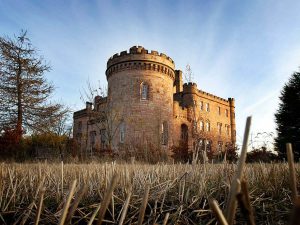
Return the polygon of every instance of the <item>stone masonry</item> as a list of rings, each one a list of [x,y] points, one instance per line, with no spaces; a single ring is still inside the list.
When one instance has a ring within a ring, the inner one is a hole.
[[[133,46],[128,52],[124,51],[111,57],[107,63],[106,75],[108,83],[108,91],[107,96],[96,96],[93,103],[87,102],[86,108],[74,113],[74,137],[82,150],[91,153],[109,148],[115,151],[120,151],[125,146],[141,146],[149,144],[158,147],[164,151],[168,151],[171,147],[184,143],[188,144],[190,150],[200,145],[212,152],[223,151],[230,146],[235,145],[236,140],[235,121],[235,102],[233,98],[224,99],[198,89],[196,83],[183,83],[182,72],[175,69],[174,60],[162,53],[155,51],[150,52],[141,46]]]

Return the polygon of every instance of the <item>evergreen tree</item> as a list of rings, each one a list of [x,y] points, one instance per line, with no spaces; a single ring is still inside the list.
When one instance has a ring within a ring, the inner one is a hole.
[[[295,72],[284,86],[281,93],[280,100],[279,108],[275,115],[275,120],[277,124],[277,128],[278,136],[275,140],[276,147],[280,158],[286,158],[286,146],[285,148],[286,143],[292,143],[294,153],[297,160],[300,156],[300,72]]]
[[[37,51],[32,45],[30,41],[27,37],[26,32],[22,31],[18,37],[11,38],[7,37],[0,37],[0,132],[9,130],[14,132],[19,141],[24,131],[35,132],[43,132],[53,128],[67,112],[61,104],[51,103],[49,99],[54,89],[53,85],[45,80],[44,73],[50,70],[50,68],[41,56],[38,55]]]

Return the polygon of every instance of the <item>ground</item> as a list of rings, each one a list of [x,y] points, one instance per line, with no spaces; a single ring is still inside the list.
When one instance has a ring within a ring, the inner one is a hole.
[[[0,163],[0,197],[0,221],[7,224],[25,218],[31,222],[35,221],[42,187],[46,187],[40,219],[40,224],[58,224],[65,201],[69,193],[70,186],[74,180],[77,180],[75,199],[77,199],[80,188],[83,184],[87,184],[87,191],[80,201],[71,223],[87,224],[103,199],[105,190],[107,190],[113,175],[117,173],[117,184],[112,196],[105,218],[108,224],[118,224],[126,198],[131,192],[128,210],[123,224],[136,224],[147,184],[150,188],[148,202],[143,220],[146,224],[161,224],[168,213],[168,224],[205,224],[216,220],[208,205],[208,199],[215,198],[223,208],[229,188],[229,184],[236,168],[235,164],[200,164],[196,165],[186,164],[158,164],[154,165],[140,164],[128,164],[112,162],[100,163],[81,164],[41,163],[22,164],[10,163]],[[250,200],[255,212],[255,217],[257,224],[286,224],[292,207],[287,164],[248,164],[245,168],[244,176],[249,186]],[[236,219],[240,225],[244,220],[238,209]],[[298,180],[300,176],[300,167],[297,163],[296,172]],[[71,202],[72,206],[75,200]]]

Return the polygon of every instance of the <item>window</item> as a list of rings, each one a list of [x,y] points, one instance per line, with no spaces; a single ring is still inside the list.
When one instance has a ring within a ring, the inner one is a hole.
[[[210,111],[209,104],[210,103],[206,103],[206,111],[209,112]]]
[[[198,139],[198,144],[197,148],[200,150],[204,150],[204,140],[202,139]]]
[[[193,106],[196,107],[197,105],[197,103],[195,99],[193,102]]]
[[[168,143],[168,124],[166,121],[162,123],[161,135],[162,141],[162,145],[167,145]]]
[[[200,121],[200,131],[204,131],[204,125],[203,121]]]
[[[223,143],[224,142],[220,141],[218,143],[218,151],[221,152],[222,150]]]
[[[228,136],[229,134],[229,125],[225,125],[225,131]]]
[[[194,121],[193,124],[193,132],[195,132],[196,134],[197,130],[197,121]]]
[[[210,130],[210,122],[208,120],[206,123],[206,131],[209,132]]]
[[[226,142],[225,146],[226,150],[229,150],[232,146],[233,145],[229,142]]]
[[[203,111],[203,101],[200,101],[200,110]]]
[[[124,143],[125,137],[125,124],[123,120],[120,125],[120,129],[119,127],[120,133],[120,143]]]
[[[228,116],[228,109],[225,109],[225,114],[227,118]]]
[[[218,133],[221,134],[222,123],[221,125],[221,123],[217,123]]]
[[[149,93],[149,85],[145,83],[142,83],[141,88],[141,98],[142,100],[146,100],[149,99],[149,95],[148,97]]]
[[[211,151],[212,143],[212,141],[208,140],[205,141],[206,147],[206,151],[209,152]]]
[[[222,107],[218,106],[218,114],[221,115],[221,108]]]

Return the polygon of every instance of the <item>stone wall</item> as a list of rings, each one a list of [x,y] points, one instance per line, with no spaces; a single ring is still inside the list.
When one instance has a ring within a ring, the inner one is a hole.
[[[113,136],[112,146],[115,150],[126,145],[129,146],[151,144],[167,151],[172,145],[178,145],[182,138],[182,126],[186,126],[188,130],[188,143],[191,150],[195,141],[201,137],[209,139],[213,142],[213,150],[218,149],[218,143],[221,142],[224,150],[226,142],[235,144],[236,139],[235,122],[235,103],[233,98],[224,99],[198,89],[197,85],[194,83],[183,84],[182,73],[180,70],[175,70],[175,65],[173,60],[164,54],[156,51],[149,51],[140,46],[135,46],[130,48],[129,52],[125,51],[114,55],[108,60],[107,64],[106,75],[108,83],[108,94],[107,98],[97,96],[93,108],[89,102],[85,109],[74,113],[74,137],[81,139],[81,148],[90,149],[91,137],[91,132],[96,134],[94,145],[98,147],[101,145],[101,129],[109,129]],[[91,120],[91,113],[104,110],[109,111],[108,116],[111,123],[109,127]],[[142,99],[142,86],[147,84],[147,99]],[[167,142],[163,142],[163,124],[167,126]],[[124,141],[121,141],[120,134],[121,123],[125,131]],[[210,123],[210,131],[206,131],[205,124],[208,120]],[[200,121],[204,122],[204,130],[200,130]],[[219,132],[217,124],[221,124],[221,134]],[[209,110],[205,110],[207,102],[209,105]],[[82,124],[80,130],[78,127],[79,122]],[[230,130],[226,132],[225,126]]]
[[[119,119],[125,122],[126,130],[125,143],[134,145],[144,143],[150,143],[167,149],[171,143],[171,138],[168,138],[168,144],[161,146],[161,141],[162,123],[167,121],[168,127],[168,136],[172,137],[173,99],[174,69],[174,65],[170,58],[164,55],[153,54],[153,50],[151,54],[145,53],[135,53],[112,57],[108,63],[108,68],[106,72],[108,81],[108,99],[112,104],[114,109],[118,111]],[[141,89],[143,84],[148,85],[148,99],[141,99]],[[116,137],[115,145],[119,140]],[[131,47],[131,52],[134,52]]]

